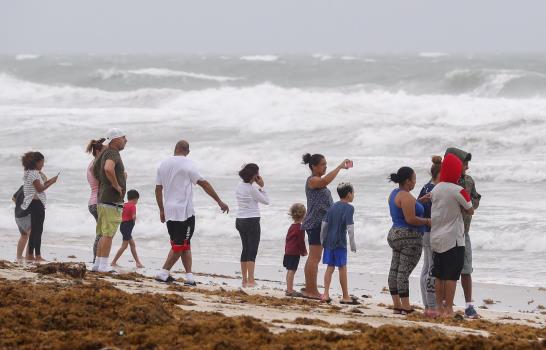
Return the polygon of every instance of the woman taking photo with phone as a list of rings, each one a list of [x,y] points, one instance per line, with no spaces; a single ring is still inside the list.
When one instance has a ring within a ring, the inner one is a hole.
[[[264,188],[264,182],[262,178],[259,174],[259,166],[253,163],[245,165],[240,171],[239,175],[242,180],[237,186],[235,191],[238,204],[238,209],[236,223],[236,228],[239,232],[242,244],[241,263],[242,283],[242,287],[255,287],[256,285],[254,276],[255,262],[259,244],[261,231],[260,224],[260,214],[259,203],[269,205],[269,198]]]
[[[41,171],[44,165],[44,157],[42,153],[38,152],[27,152],[22,157],[22,164],[24,168],[24,183],[23,187],[24,197],[21,209],[26,211],[30,207],[31,223],[31,233],[29,239],[27,255],[26,259],[40,262],[45,260],[41,257],[41,239],[43,230],[43,226],[45,218],[46,196],[46,190],[57,181],[58,175],[48,180],[46,176]]]
[[[332,171],[326,174],[327,164],[325,157],[320,154],[312,154],[306,153],[302,158],[303,164],[307,164],[312,174],[307,178],[305,186],[305,191],[307,199],[307,212],[301,227],[307,232],[309,247],[309,254],[304,268],[305,274],[305,289],[302,295],[307,298],[320,300],[322,297],[318,290],[317,284],[318,266],[320,262],[322,254],[322,247],[320,239],[320,234],[322,221],[333,202],[332,196],[330,191],[327,187],[337,176],[340,170],[352,167],[352,161],[346,159],[342,162]]]

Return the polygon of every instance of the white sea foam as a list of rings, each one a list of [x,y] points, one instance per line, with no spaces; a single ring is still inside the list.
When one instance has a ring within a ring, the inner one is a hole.
[[[340,60],[350,61],[357,60],[358,58],[354,56],[344,55],[346,56],[341,56]]]
[[[530,71],[510,69],[458,69],[446,73],[445,76],[447,83],[456,88],[463,89],[472,95],[478,96],[493,97],[499,96],[510,83],[520,79],[532,79],[535,81],[541,81],[546,85],[546,75],[541,73]],[[532,90],[532,85],[528,88]]]
[[[181,71],[161,68],[148,68],[129,70],[123,70],[112,68],[110,69],[99,69],[96,73],[100,78],[105,80],[119,77],[124,78],[135,76],[142,76],[156,78],[166,78],[179,77],[196,79],[223,82],[241,80],[244,78],[236,77],[231,77],[211,75],[199,73]]]
[[[317,53],[312,55],[313,58],[318,59],[322,61],[327,61],[332,59],[333,57],[330,55]]]
[[[248,61],[255,61],[270,62],[274,62],[279,60],[279,57],[274,55],[247,55],[249,56],[244,56],[240,57],[241,60]]]
[[[437,58],[449,56],[449,54],[440,52],[421,52],[420,54],[419,52],[419,57],[426,58]]]
[[[32,54],[17,54],[15,57],[15,59],[19,61],[28,60],[32,60],[36,59],[40,57],[40,55]]]

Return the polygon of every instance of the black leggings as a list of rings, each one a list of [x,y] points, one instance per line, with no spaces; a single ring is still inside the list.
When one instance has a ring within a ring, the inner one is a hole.
[[[43,230],[43,226],[45,218],[45,210],[44,206],[40,200],[33,200],[29,206],[30,210],[31,220],[31,234],[29,238],[28,249],[29,255],[35,253],[36,256],[40,256],[41,241]]]
[[[255,261],[257,253],[260,240],[260,217],[254,218],[236,218],[236,228],[239,232],[241,238],[242,244],[241,262]]]

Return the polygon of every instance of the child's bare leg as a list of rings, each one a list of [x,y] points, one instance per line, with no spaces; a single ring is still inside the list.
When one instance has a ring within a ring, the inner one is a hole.
[[[291,270],[287,270],[286,278],[287,286],[287,292],[290,293],[294,291],[293,286],[294,279],[295,273],[297,271]]]
[[[129,243],[128,241],[123,241],[121,246],[116,254],[116,255],[112,262],[111,261],[111,266],[118,266],[117,263],[118,260],[121,256],[127,247]]]
[[[331,265],[328,265],[324,276],[324,290],[323,299],[327,301],[330,297],[329,296],[329,289],[331,284],[332,276],[335,270],[335,266]]]
[[[137,269],[138,268],[143,268],[144,266],[140,261],[138,257],[136,249],[136,245],[133,239],[132,238],[129,242],[130,249],[133,257],[135,261]]]
[[[347,266],[345,265],[346,266],[339,267],[339,277],[343,295],[342,300],[350,302],[352,300],[348,292],[348,285],[347,270]]]

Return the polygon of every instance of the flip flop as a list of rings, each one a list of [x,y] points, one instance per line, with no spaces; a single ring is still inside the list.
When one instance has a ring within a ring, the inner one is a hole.
[[[354,299],[350,300],[352,301],[346,301],[342,300],[341,299],[340,304],[347,305],[360,305],[361,303]]]
[[[186,286],[195,286],[198,284],[194,281],[190,282],[188,281],[184,281],[183,285]]]
[[[458,313],[456,313],[455,315],[454,313],[453,319],[456,320],[460,321],[465,319],[464,316]]]
[[[285,296],[290,297],[303,297],[303,294],[299,292],[295,291],[291,291],[293,292],[285,292]]]
[[[323,299],[323,296],[321,299],[321,303],[322,302],[329,304],[333,301],[332,300],[331,298]]]
[[[403,309],[399,309],[401,310],[401,314],[404,315],[408,315],[413,313],[414,311],[415,313],[415,309],[411,309],[407,310]]]
[[[313,300],[322,301],[323,295],[321,294],[317,297],[308,296],[304,294],[302,294],[302,298],[307,299]]]
[[[402,311],[402,309],[394,308],[393,309],[393,314],[402,314],[403,309]]]

